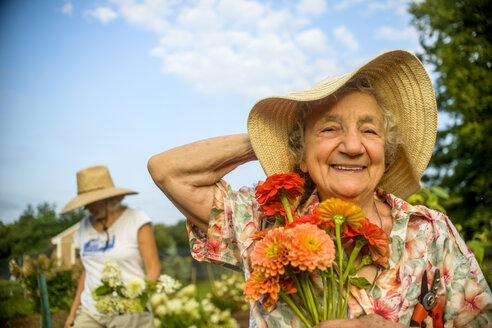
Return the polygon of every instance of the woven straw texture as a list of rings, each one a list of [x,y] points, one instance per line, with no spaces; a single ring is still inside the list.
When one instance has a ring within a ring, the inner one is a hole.
[[[396,158],[388,167],[378,186],[383,189],[404,199],[420,189],[420,179],[429,162],[434,147],[437,129],[437,110],[434,90],[430,79],[421,62],[411,53],[401,50],[394,50],[380,54],[351,73],[327,79],[317,84],[310,89],[281,96],[265,98],[256,103],[249,114],[248,123],[248,131],[253,148],[266,174],[293,172],[295,168],[294,158],[288,147],[288,135],[295,125],[296,112],[304,107],[300,103],[322,99],[330,95],[355,76],[364,76],[370,80],[376,92],[378,102],[393,113],[403,145]]]
[[[77,174],[77,183],[78,195],[65,205],[65,207],[61,210],[60,214],[66,213],[81,207],[97,201],[123,195],[137,194],[137,192],[128,189],[115,187],[107,167],[105,166],[94,166],[78,171]]]

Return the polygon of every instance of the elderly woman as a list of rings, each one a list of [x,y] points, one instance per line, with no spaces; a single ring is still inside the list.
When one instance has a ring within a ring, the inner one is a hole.
[[[241,164],[258,159],[266,174],[297,172],[306,179],[306,191],[300,200],[296,210],[297,215],[310,214],[319,202],[334,197],[357,204],[363,211],[368,220],[383,229],[390,238],[390,256],[384,266],[368,265],[357,273],[373,284],[369,290],[352,290],[347,319],[322,322],[318,327],[395,327],[409,325],[421,295],[435,280],[437,298],[444,309],[444,326],[484,327],[491,324],[492,295],[476,261],[445,214],[420,206],[413,206],[402,200],[420,189],[420,179],[429,161],[435,141],[437,115],[434,91],[430,80],[421,63],[414,55],[401,49],[380,54],[350,74],[324,80],[308,90],[261,100],[252,108],[248,121],[248,133],[203,140],[166,151],[151,158],[147,166],[156,184],[187,218],[192,254],[195,259],[242,268],[247,279],[252,271],[248,257],[254,246],[253,233],[265,228],[259,220],[258,204],[251,189],[243,188],[236,192],[221,178]],[[252,305],[252,327],[283,327],[300,326],[300,322],[288,306],[279,301],[270,313],[257,302]],[[433,325],[429,316],[424,322]]]
[[[77,183],[78,195],[74,198],[62,209],[61,213],[66,213],[83,206],[90,214],[82,219],[78,228],[73,237],[75,243],[80,249],[80,255],[84,269],[79,280],[78,289],[64,327],[128,327],[154,327],[153,316],[149,309],[145,309],[143,313],[131,314],[124,314],[110,317],[99,313],[95,307],[96,303],[91,294],[91,290],[101,284],[102,271],[106,260],[111,259],[121,268],[123,281],[127,282],[135,278],[140,278],[155,282],[159,279],[161,269],[150,219],[143,211],[131,209],[120,204],[125,196],[137,193],[128,189],[115,187],[106,166],[93,166],[77,172]]]

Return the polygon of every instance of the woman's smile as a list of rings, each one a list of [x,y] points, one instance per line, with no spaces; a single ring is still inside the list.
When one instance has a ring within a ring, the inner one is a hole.
[[[362,199],[371,200],[373,193],[385,170],[385,161],[384,154],[385,136],[382,113],[374,97],[368,94],[360,92],[351,92],[340,97],[335,103],[314,105],[312,113],[306,118],[305,133],[305,153],[300,165],[301,170],[308,172],[315,183],[321,198],[336,197],[355,202]]]

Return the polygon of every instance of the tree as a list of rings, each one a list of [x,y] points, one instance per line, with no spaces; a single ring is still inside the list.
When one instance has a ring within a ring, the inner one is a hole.
[[[492,162],[490,154],[492,147],[492,77],[490,71],[492,67],[492,0],[424,0],[415,2],[410,5],[410,13],[414,15],[412,22],[420,33],[420,42],[425,52],[419,56],[424,62],[432,65],[437,73],[436,88],[438,109],[448,114],[453,122],[438,133],[435,151],[430,164],[431,169],[424,177],[431,184],[438,184],[448,190],[451,196],[449,202],[445,205],[452,219],[462,224],[466,231],[467,238],[471,238],[471,233],[482,226],[489,226],[492,215]]]
[[[37,251],[45,250],[51,246],[51,238],[81,220],[85,213],[84,209],[80,209],[63,215],[58,215],[53,204],[41,203],[35,208],[29,204],[17,221],[11,224],[0,226],[0,237],[5,237],[0,246],[1,257],[12,257]]]

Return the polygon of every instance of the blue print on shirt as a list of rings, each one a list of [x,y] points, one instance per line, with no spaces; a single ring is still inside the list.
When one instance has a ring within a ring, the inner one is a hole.
[[[87,242],[84,244],[83,249],[82,256],[87,256],[94,255],[97,253],[99,253],[110,250],[114,247],[115,239],[115,235],[113,235],[110,240],[107,247],[106,246],[106,240],[104,239],[95,238],[91,239]]]

